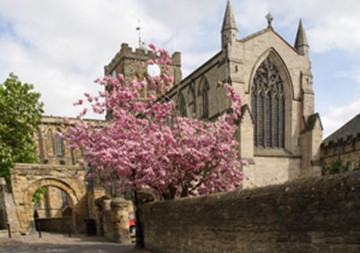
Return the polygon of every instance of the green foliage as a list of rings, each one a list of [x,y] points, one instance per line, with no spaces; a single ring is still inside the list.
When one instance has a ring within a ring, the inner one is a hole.
[[[331,175],[348,172],[348,171],[353,170],[360,170],[360,161],[356,162],[355,165],[351,166],[351,162],[347,162],[345,165],[341,158],[338,158],[334,160],[329,164],[324,163],[323,165],[322,174],[325,175]]]
[[[35,145],[33,135],[40,123],[42,112],[43,114],[43,103],[39,101],[41,93],[33,92],[33,84],[21,83],[18,77],[11,73],[4,83],[0,85],[0,177],[4,177],[8,185],[10,185],[10,175],[9,170],[16,162],[29,163],[33,163],[37,161],[35,150]]]
[[[40,201],[43,199],[44,195],[45,194],[47,190],[46,187],[40,187],[34,194],[32,198],[32,202],[33,202],[35,206],[38,206]]]

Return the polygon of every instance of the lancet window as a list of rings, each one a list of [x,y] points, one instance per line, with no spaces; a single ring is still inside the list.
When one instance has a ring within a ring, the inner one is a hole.
[[[208,81],[204,78],[201,82],[199,86],[198,95],[200,100],[200,104],[199,108],[201,111],[200,117],[204,119],[207,119],[209,116],[209,91],[210,87]]]
[[[194,88],[195,84],[193,83],[192,82],[189,86],[188,93],[190,96],[192,100],[191,101],[189,104],[190,108],[192,108],[192,111],[191,111],[194,115],[196,112],[196,99],[195,90]]]
[[[178,103],[179,113],[181,117],[187,117],[187,108],[185,99],[183,94],[181,93],[179,94]]]
[[[59,156],[64,156],[64,148],[63,141],[59,136],[55,134],[55,145],[56,155]]]

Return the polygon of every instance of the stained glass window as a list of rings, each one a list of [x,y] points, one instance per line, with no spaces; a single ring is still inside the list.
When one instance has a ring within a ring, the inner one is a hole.
[[[280,148],[284,147],[285,141],[285,101],[283,85],[283,80],[282,80],[278,69],[271,59],[267,57],[257,70],[253,79],[251,101],[251,107],[254,126],[254,145],[258,147],[271,148]]]

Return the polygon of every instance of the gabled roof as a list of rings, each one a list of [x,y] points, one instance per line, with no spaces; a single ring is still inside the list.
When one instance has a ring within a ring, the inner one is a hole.
[[[349,136],[356,137],[360,132],[360,114],[358,114],[352,119],[329,136],[322,142],[322,145],[327,145],[331,142],[337,143],[336,142],[341,139],[346,140]]]
[[[271,27],[267,27],[267,28],[261,30],[246,37],[239,40],[237,41],[243,42],[243,43],[253,39],[264,34],[268,32],[271,32],[281,40],[290,48],[295,52],[298,53],[298,51],[291,45],[280,35]]]

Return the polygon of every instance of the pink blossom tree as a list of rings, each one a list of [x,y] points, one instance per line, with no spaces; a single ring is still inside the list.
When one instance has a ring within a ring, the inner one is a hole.
[[[172,85],[173,80],[166,73],[171,63],[168,53],[162,49],[158,49],[151,45],[149,47],[159,56],[159,60],[150,60],[149,64],[160,64],[162,71],[161,75],[154,77],[148,76],[141,81],[135,80],[126,83],[121,73],[115,78],[107,76],[95,82],[104,87],[96,96],[85,94],[86,100],[94,112],[100,114],[107,114],[107,122],[100,127],[93,123],[82,120],[74,126],[69,128],[63,136],[69,145],[70,149],[81,149],[87,165],[92,168],[92,173],[88,176],[101,179],[100,181],[121,191],[127,188],[134,189],[152,194],[155,198],[172,199],[176,197],[182,197],[234,190],[241,185],[243,178],[241,167],[245,164],[238,158],[238,143],[234,137],[236,129],[235,121],[240,116],[241,102],[240,97],[230,85],[222,84],[233,104],[231,112],[221,117],[215,122],[200,121],[193,118],[177,117],[174,102],[166,97],[166,93]],[[79,100],[75,105],[82,105],[84,100]],[[78,118],[85,116],[87,107]]]

